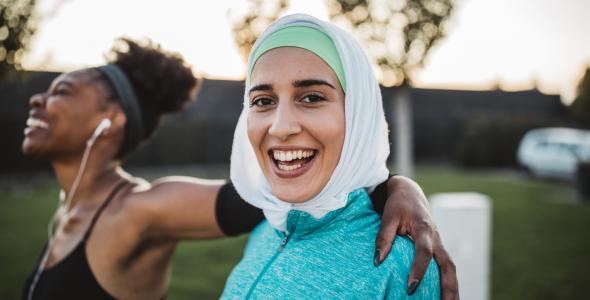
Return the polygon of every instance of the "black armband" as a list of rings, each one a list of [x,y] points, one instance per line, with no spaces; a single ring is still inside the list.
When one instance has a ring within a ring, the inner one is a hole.
[[[216,198],[215,211],[216,220],[223,233],[227,236],[234,236],[249,232],[264,219],[264,216],[262,210],[251,205],[242,199],[231,182],[230,180],[222,186]]]

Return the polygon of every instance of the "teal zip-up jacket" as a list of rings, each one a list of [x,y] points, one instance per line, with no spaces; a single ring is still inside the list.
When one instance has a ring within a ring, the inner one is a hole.
[[[439,271],[436,263],[432,260],[419,287],[411,297],[406,294],[407,281],[414,255],[414,244],[408,237],[397,237],[394,242],[391,253],[378,268],[373,266],[374,241],[380,226],[380,218],[374,211],[369,197],[364,189],[359,189],[349,194],[346,206],[331,212],[319,220],[304,212],[293,210],[289,212],[287,220],[287,233],[275,229],[267,221],[263,221],[252,232],[240,263],[235,267],[227,280],[221,299],[428,299],[440,299]]]

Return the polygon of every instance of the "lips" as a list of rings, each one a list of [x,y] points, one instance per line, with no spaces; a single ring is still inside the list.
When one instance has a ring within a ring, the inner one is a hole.
[[[276,175],[282,178],[291,178],[300,176],[310,169],[313,163],[317,153],[317,150],[305,148],[277,149],[276,148],[268,151],[269,158],[272,160],[273,170],[275,171]]]
[[[39,129],[47,129],[49,128],[49,124],[41,119],[32,116],[27,119],[26,124],[27,126],[24,131],[25,135],[27,135],[32,132]]]
[[[46,129],[48,128],[48,123],[45,122],[39,119],[33,117],[29,117],[26,122],[26,125],[30,127],[38,127]]]

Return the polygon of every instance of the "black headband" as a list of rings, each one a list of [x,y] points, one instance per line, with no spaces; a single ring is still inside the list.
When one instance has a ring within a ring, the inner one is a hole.
[[[123,71],[116,64],[109,64],[96,68],[105,75],[114,88],[117,95],[117,98],[127,118],[125,129],[125,134],[123,144],[119,154],[126,154],[137,146],[143,138],[143,126],[141,112],[138,101],[132,86],[129,80]]]

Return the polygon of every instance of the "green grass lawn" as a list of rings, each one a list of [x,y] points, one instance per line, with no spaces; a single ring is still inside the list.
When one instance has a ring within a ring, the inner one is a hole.
[[[531,181],[509,172],[487,171],[466,171],[445,167],[418,167],[417,179],[427,194],[442,192],[475,191],[489,195],[493,202],[492,274],[491,283],[492,299],[590,299],[590,292],[586,285],[590,277],[590,206],[575,203],[575,192],[572,185],[563,183]],[[24,279],[32,269],[46,238],[46,223],[57,201],[57,188],[53,180],[32,180],[28,183],[0,182],[0,299],[19,299]],[[168,299],[213,299],[219,296],[227,276],[240,257],[245,237],[212,241],[183,243],[176,251]],[[167,169],[168,174],[175,173]]]

